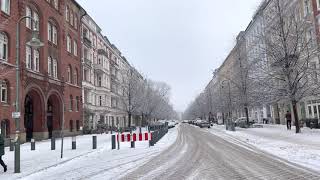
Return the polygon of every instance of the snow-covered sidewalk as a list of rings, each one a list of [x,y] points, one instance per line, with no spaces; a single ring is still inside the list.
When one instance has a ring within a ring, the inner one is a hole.
[[[98,149],[94,150],[92,148],[92,135],[77,137],[77,150],[71,150],[71,138],[65,138],[64,158],[60,160],[60,145],[61,141],[57,139],[55,152],[50,150],[50,141],[45,141],[37,143],[37,151],[30,151],[30,142],[21,146],[21,174],[14,174],[13,171],[14,154],[7,149],[4,158],[9,167],[7,173],[0,173],[0,179],[28,179],[32,180],[39,179],[44,179],[48,180],[53,179],[57,179],[61,180],[66,179],[114,179],[122,176],[138,167],[163,151],[175,142],[178,132],[178,128],[173,128],[153,147],[149,147],[148,142],[136,142],[136,149],[130,149],[130,143],[120,143],[120,150],[111,150],[111,138],[110,134],[97,135],[98,143]]]
[[[225,126],[215,126],[209,131],[214,134],[223,138],[229,141],[237,144],[241,144],[244,142],[250,145],[252,145],[262,150],[294,163],[313,169],[320,172],[320,130],[305,128],[302,129],[302,133],[298,134],[295,133],[295,127],[293,127],[291,131],[287,131],[286,126],[280,125],[263,125],[263,128],[253,128],[247,129],[237,128],[235,132],[227,131],[225,130]]]

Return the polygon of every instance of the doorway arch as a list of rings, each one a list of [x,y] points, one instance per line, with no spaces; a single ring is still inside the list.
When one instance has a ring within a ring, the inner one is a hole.
[[[26,133],[26,140],[27,142],[31,141],[32,138],[34,138],[34,132],[43,132],[43,123],[44,115],[43,117],[44,106],[43,99],[39,92],[35,89],[31,89],[26,95],[24,101],[24,125]]]

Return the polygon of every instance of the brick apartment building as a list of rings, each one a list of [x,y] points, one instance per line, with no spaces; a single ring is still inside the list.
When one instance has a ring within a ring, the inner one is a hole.
[[[19,18],[26,16],[30,16],[40,23],[37,24],[28,19],[24,20],[20,23],[21,27],[20,34],[20,64],[21,68],[20,75],[21,79],[20,84],[20,107],[21,115],[20,122],[21,142],[28,141],[32,138],[37,139],[45,139],[51,136],[57,136],[61,131],[62,122],[64,117],[64,131],[66,135],[81,134],[82,121],[81,60],[81,37],[80,32],[81,18],[85,15],[85,11],[73,0],[0,0],[0,11],[0,121],[2,134],[5,134],[7,138],[15,136],[15,122],[11,115],[15,109],[16,87],[15,65],[16,55],[16,29]],[[39,28],[39,38],[45,45],[39,49],[35,49],[25,44],[31,39],[32,33],[32,28]]]

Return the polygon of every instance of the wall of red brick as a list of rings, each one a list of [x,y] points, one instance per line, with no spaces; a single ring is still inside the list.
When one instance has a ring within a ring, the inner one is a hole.
[[[20,40],[21,44],[20,49],[21,69],[21,83],[20,106],[22,114],[20,125],[22,132],[24,132],[24,122],[23,117],[25,96],[32,91],[37,92],[40,98],[35,101],[39,101],[39,106],[34,107],[34,111],[41,111],[41,119],[34,120],[36,131],[47,131],[46,124],[46,112],[48,99],[52,95],[59,98],[59,107],[62,112],[62,102],[68,107],[70,94],[74,100],[74,111],[69,112],[67,107],[64,115],[65,121],[64,129],[69,130],[69,120],[74,120],[73,129],[76,129],[76,120],[80,120],[80,126],[82,126],[82,104],[79,105],[79,111],[75,112],[75,100],[77,95],[81,101],[81,63],[80,18],[80,10],[71,0],[60,0],[59,12],[45,0],[27,0],[23,1],[11,1],[10,17],[0,11],[0,30],[8,35],[9,39],[9,53],[8,68],[11,72],[2,77],[0,71],[0,79],[4,79],[8,81],[10,86],[9,93],[9,104],[0,104],[0,121],[7,119],[10,121],[10,130],[12,135],[15,130],[14,120],[11,118],[11,114],[14,110],[15,94],[15,67],[9,67],[15,64],[16,52],[15,48],[16,36],[16,25],[19,18],[25,15],[25,8],[27,5],[36,8],[40,17],[40,38],[46,45],[39,49],[40,53],[40,73],[34,73],[30,72],[25,69],[25,44],[31,37],[31,32],[25,26],[25,21],[21,23]],[[58,46],[55,46],[48,42],[47,27],[47,23],[49,19],[57,24],[58,30]],[[57,57],[58,63],[58,81],[50,79],[48,75],[48,68],[47,60],[49,55]],[[78,17],[78,29],[73,28],[70,24],[65,21],[65,8],[66,2]],[[78,57],[67,52],[66,37],[68,33],[78,43]],[[67,80],[67,65],[71,65],[73,70],[78,69],[78,85],[73,85],[63,82]],[[56,114],[58,120],[62,120],[62,113]],[[61,123],[56,120],[54,126],[59,128]],[[5,66],[1,62],[0,67]]]

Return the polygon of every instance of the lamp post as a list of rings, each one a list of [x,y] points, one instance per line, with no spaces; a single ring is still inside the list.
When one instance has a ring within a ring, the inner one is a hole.
[[[229,109],[228,118],[226,123],[226,127],[227,131],[229,128],[231,117],[231,101],[232,103],[231,98],[231,92],[230,81],[228,80],[223,80],[221,83],[222,88],[223,88],[223,84],[227,81],[228,81],[228,95],[229,99],[228,108]]]
[[[19,138],[20,132],[20,117],[21,115],[19,106],[20,104],[19,99],[20,101],[20,88],[19,90],[20,82],[20,53],[19,55],[20,47],[20,25],[23,19],[30,19],[35,25],[35,27],[32,32],[32,39],[28,42],[26,44],[32,47],[37,48],[41,47],[45,44],[38,39],[37,35],[38,32],[36,28],[37,26],[37,21],[31,17],[29,16],[24,16],[19,19],[17,23],[16,34],[16,94],[15,111],[13,114],[13,116],[15,120],[16,131],[15,138],[15,143],[14,164],[14,173],[20,173],[20,136]]]

